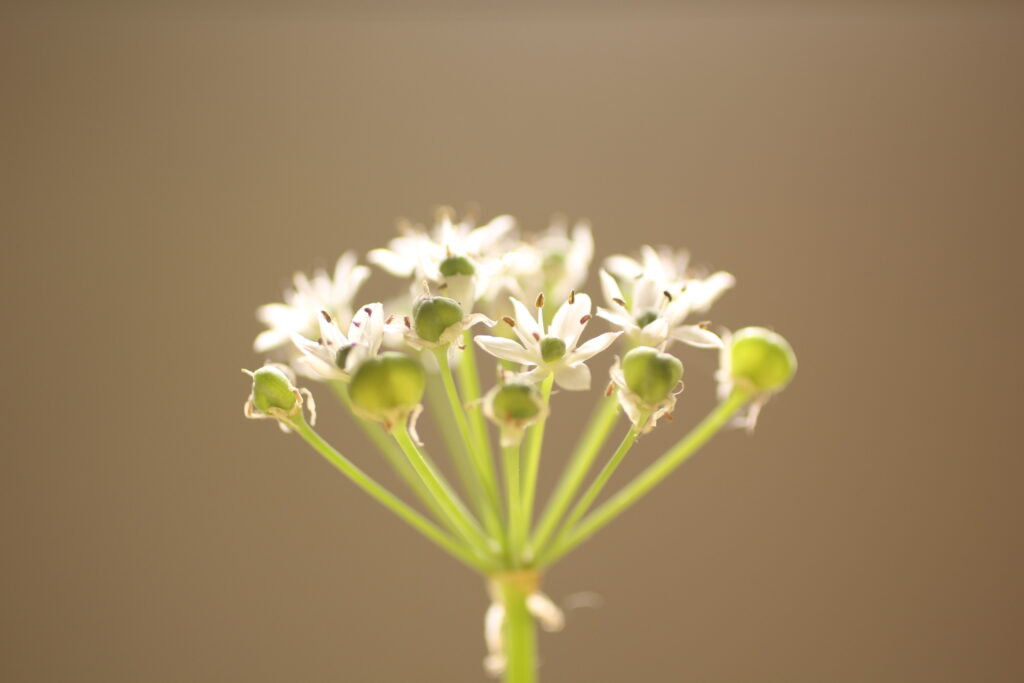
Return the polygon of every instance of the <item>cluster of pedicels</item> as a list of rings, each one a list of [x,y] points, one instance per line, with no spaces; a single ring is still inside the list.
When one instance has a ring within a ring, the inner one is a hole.
[[[683,364],[674,354],[676,344],[719,352],[718,387],[723,400],[739,388],[750,398],[736,422],[751,429],[764,402],[788,383],[797,365],[787,341],[769,330],[750,326],[734,333],[712,330],[705,316],[715,302],[736,283],[733,276],[725,271],[706,272],[691,266],[686,252],[642,246],[636,256],[616,255],[606,259],[598,272],[603,304],[596,307],[583,291],[595,250],[589,224],[557,221],[540,234],[521,236],[512,217],[503,214],[481,225],[442,208],[432,228],[405,224],[386,247],[369,251],[366,261],[407,283],[391,301],[356,304],[358,293],[372,271],[348,251],[339,258],[332,275],[320,269],[310,277],[298,272],[280,302],[261,306],[256,315],[266,327],[254,340],[255,351],[273,356],[273,361],[253,373],[253,391],[244,409],[247,417],[277,419],[284,429],[307,405],[312,417],[313,401],[308,391],[295,389],[296,375],[341,387],[355,414],[391,429],[402,424],[413,436],[428,373],[437,373],[441,364],[457,365],[470,342],[497,359],[499,382],[484,395],[479,408],[499,429],[503,447],[519,443],[528,427],[544,420],[549,409],[544,390],[586,391],[594,384],[589,361],[619,341],[623,350],[611,365],[606,386],[640,434],[653,429],[662,417],[671,417],[683,385]],[[492,670],[501,669],[500,623],[503,618],[502,603],[496,600],[487,618]],[[539,620],[557,628],[561,614],[540,591],[534,591],[528,604]],[[587,329],[599,318],[611,329],[591,336]],[[489,327],[489,334],[471,334],[477,326]]]

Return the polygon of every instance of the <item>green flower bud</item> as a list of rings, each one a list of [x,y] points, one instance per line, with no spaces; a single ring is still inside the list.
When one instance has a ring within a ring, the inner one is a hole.
[[[627,386],[647,405],[654,406],[668,398],[683,375],[683,364],[673,356],[650,347],[641,346],[630,351],[623,357],[621,365]]]
[[[294,409],[298,399],[295,393],[295,388],[285,373],[276,367],[270,366],[264,366],[252,373],[253,384],[251,401],[253,406],[262,413],[268,413],[271,408],[279,409],[289,414]]]
[[[530,420],[540,414],[542,406],[542,400],[539,394],[533,386],[525,383],[514,382],[501,385],[491,398],[491,411],[498,422]]]
[[[349,385],[349,393],[354,406],[364,415],[388,423],[397,421],[403,415],[420,403],[425,389],[425,376],[422,366],[415,360],[397,352],[388,352],[368,359],[358,366]]]
[[[475,269],[473,265],[467,258],[460,256],[451,256],[442,261],[439,267],[441,275],[447,278],[459,275],[468,275],[470,276],[475,274]]]
[[[558,360],[565,356],[566,350],[565,342],[560,338],[548,336],[541,340],[540,345],[541,354],[544,361],[550,363]]]
[[[459,303],[452,299],[444,297],[423,297],[416,302],[413,309],[414,328],[419,337],[427,342],[437,343],[446,329],[461,321],[464,317],[463,310]]]
[[[760,392],[773,392],[781,390],[792,379],[797,367],[796,357],[789,343],[780,335],[764,328],[756,327],[747,327],[733,334],[729,351],[731,375],[739,385],[755,389]]]

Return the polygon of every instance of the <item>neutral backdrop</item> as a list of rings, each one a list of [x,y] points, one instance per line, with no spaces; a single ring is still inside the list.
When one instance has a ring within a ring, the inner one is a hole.
[[[482,3],[431,10],[393,2],[383,5],[270,7],[8,6],[0,12],[4,430],[0,479],[0,680],[22,682],[482,681],[484,584],[391,518],[297,441],[240,414],[249,387],[238,369],[262,362],[251,350],[255,306],[278,298],[293,271],[331,264],[341,250],[380,246],[399,217],[427,221],[438,204],[518,215],[525,229],[541,229],[555,211],[592,220],[601,257],[650,243],[688,246],[698,263],[732,270],[740,284],[714,311],[714,323],[772,325],[792,340],[802,364],[793,386],[767,408],[755,436],[726,432],[651,496],[545,577],[556,601],[587,599],[598,606],[571,610],[565,632],[541,638],[545,681],[682,681],[1019,681],[1024,679],[1020,343],[1024,14],[1014,5],[987,3],[708,3],[676,8]],[[713,354],[683,350],[689,384],[676,420],[642,441],[621,480],[681,435],[711,405]],[[558,397],[543,466],[544,494],[597,393]],[[373,473],[387,473],[321,391],[323,430]],[[377,272],[368,293],[396,285]]]

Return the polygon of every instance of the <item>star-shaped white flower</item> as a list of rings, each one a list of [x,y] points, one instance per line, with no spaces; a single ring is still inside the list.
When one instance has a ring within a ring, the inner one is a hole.
[[[499,358],[532,367],[520,377],[527,381],[538,382],[553,373],[555,383],[566,390],[587,390],[591,383],[591,373],[585,362],[611,345],[622,332],[613,332],[601,334],[578,346],[579,339],[591,316],[591,299],[585,294],[570,293],[568,300],[558,309],[549,327],[545,329],[543,314],[543,295],[538,297],[536,318],[519,299],[510,298],[516,315],[504,320],[512,327],[520,342],[493,336],[476,336],[475,342],[487,352]]]
[[[486,224],[478,227],[471,220],[453,221],[451,209],[445,208],[439,211],[434,230],[430,232],[419,226],[403,226],[401,235],[388,242],[388,247],[371,250],[367,256],[368,260],[394,276],[412,279],[413,297],[424,280],[443,290],[445,295],[457,300],[468,311],[472,310],[474,302],[488,291],[494,278],[501,267],[501,257],[508,249],[509,235],[515,228],[515,220],[510,216],[504,215],[496,217]],[[443,264],[454,257],[465,259],[473,273],[443,273]]]
[[[378,354],[382,343],[385,325],[382,303],[372,303],[361,308],[353,318],[347,335],[342,333],[334,319],[324,310],[319,315],[320,341],[311,340],[295,333],[291,339],[302,355],[295,363],[304,374],[315,379],[348,381],[354,371],[363,360]]]
[[[359,289],[370,274],[370,268],[357,264],[357,258],[354,252],[346,252],[338,259],[332,276],[322,269],[315,271],[312,278],[301,272],[294,274],[292,287],[283,293],[284,302],[263,305],[257,311],[257,318],[269,327],[257,336],[254,342],[254,349],[258,352],[265,352],[288,343],[294,334],[310,336],[317,332],[317,320],[321,311],[325,310],[342,325],[347,325],[352,317],[352,302]]]
[[[589,222],[582,220],[578,221],[570,232],[564,217],[557,217],[548,228],[504,255],[498,277],[505,290],[521,300],[536,291],[543,291],[556,300],[564,298],[585,283],[594,252],[594,241]]]

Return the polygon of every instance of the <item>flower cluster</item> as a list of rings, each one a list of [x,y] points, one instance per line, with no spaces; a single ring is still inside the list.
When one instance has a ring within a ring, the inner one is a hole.
[[[603,304],[596,307],[585,290],[595,250],[589,223],[558,220],[537,235],[522,234],[513,218],[503,214],[482,225],[442,208],[431,227],[403,224],[397,237],[366,255],[366,262],[401,282],[393,299],[357,304],[360,289],[373,270],[348,251],[340,257],[333,273],[296,274],[282,301],[259,307],[256,317],[267,326],[255,339],[253,349],[272,358],[253,374],[253,391],[245,406],[246,417],[272,419],[298,434],[365,491],[458,559],[489,577],[493,602],[487,618],[488,664],[496,672],[521,666],[522,652],[508,652],[523,640],[516,630],[534,618],[549,628],[561,627],[561,612],[539,588],[539,574],[639,499],[722,426],[737,423],[751,429],[763,404],[787,385],[796,370],[796,357],[784,338],[765,328],[748,327],[732,333],[705,320],[713,304],[736,284],[732,274],[693,267],[686,252],[643,245],[635,256],[613,254],[597,269]],[[717,350],[719,403],[714,412],[618,494],[595,508],[594,503],[635,441],[677,410],[685,366],[677,354],[700,356],[700,349]],[[369,477],[314,432],[304,418],[303,405],[313,412],[312,394],[295,386],[298,376],[329,385],[423,507],[419,511]],[[595,359],[616,344],[620,352],[606,355],[607,382],[601,378],[597,409],[541,516],[534,520],[537,473],[554,390],[580,393],[592,389]],[[460,490],[422,449],[415,426],[426,394],[431,414],[448,423],[446,446],[462,485]],[[629,424],[628,434],[584,493],[579,490],[620,414]],[[481,387],[477,348],[498,371],[494,387]],[[488,421],[497,429],[498,449],[494,450]]]

